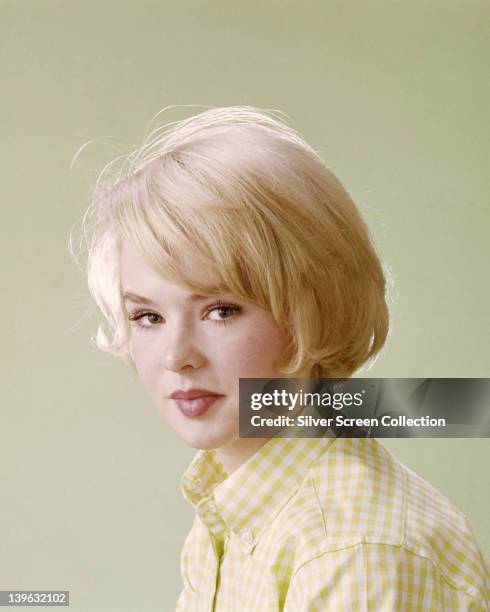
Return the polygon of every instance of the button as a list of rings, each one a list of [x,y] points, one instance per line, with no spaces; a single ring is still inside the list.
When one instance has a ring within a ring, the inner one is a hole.
[[[245,529],[241,532],[240,536],[243,542],[247,544],[251,544],[253,541],[253,535],[251,530],[249,529]]]
[[[217,512],[217,506],[215,502],[211,501],[210,501],[208,505],[208,509],[212,512]]]

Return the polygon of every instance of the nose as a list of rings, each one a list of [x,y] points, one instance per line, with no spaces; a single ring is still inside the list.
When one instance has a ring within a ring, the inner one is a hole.
[[[195,369],[200,368],[203,364],[205,360],[203,353],[198,347],[197,339],[191,327],[182,323],[175,323],[171,326],[168,322],[166,331],[163,350],[162,364],[165,369],[175,372],[180,372],[186,368]]]

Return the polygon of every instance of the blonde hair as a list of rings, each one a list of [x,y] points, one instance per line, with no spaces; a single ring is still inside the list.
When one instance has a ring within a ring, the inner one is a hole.
[[[83,223],[88,250],[87,272],[89,289],[107,321],[109,332],[100,325],[96,337],[97,346],[132,363],[129,351],[129,328],[122,300],[119,272],[120,249],[123,239],[133,243],[153,267],[166,277],[202,293],[211,290],[185,274],[185,259],[191,257],[208,266],[221,281],[217,291],[229,292],[267,308],[290,337],[280,370],[287,376],[311,367],[314,377],[348,377],[382,348],[388,332],[385,277],[366,224],[344,187],[304,139],[274,114],[249,107],[212,108],[190,118],[155,129],[138,150],[108,166],[100,176]]]

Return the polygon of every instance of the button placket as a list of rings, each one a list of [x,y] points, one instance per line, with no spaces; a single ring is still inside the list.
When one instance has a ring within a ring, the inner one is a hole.
[[[239,536],[247,551],[248,553],[252,550],[254,543],[254,535],[251,529],[247,528],[241,530]]]

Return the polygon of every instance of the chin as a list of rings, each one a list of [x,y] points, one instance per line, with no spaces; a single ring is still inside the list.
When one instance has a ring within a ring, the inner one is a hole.
[[[213,444],[209,444],[207,445],[203,443],[195,442],[191,442],[193,443],[186,442],[187,446],[196,450],[214,450],[218,447],[217,446]]]
[[[186,445],[197,450],[208,450],[213,448],[214,446],[212,443],[206,440],[200,439],[197,437],[181,436],[181,438]]]
[[[224,440],[218,437],[209,436],[203,435],[197,435],[193,436],[186,432],[186,435],[180,436],[182,440],[186,443],[186,445],[197,450],[213,450],[221,447],[227,444],[228,440]]]

